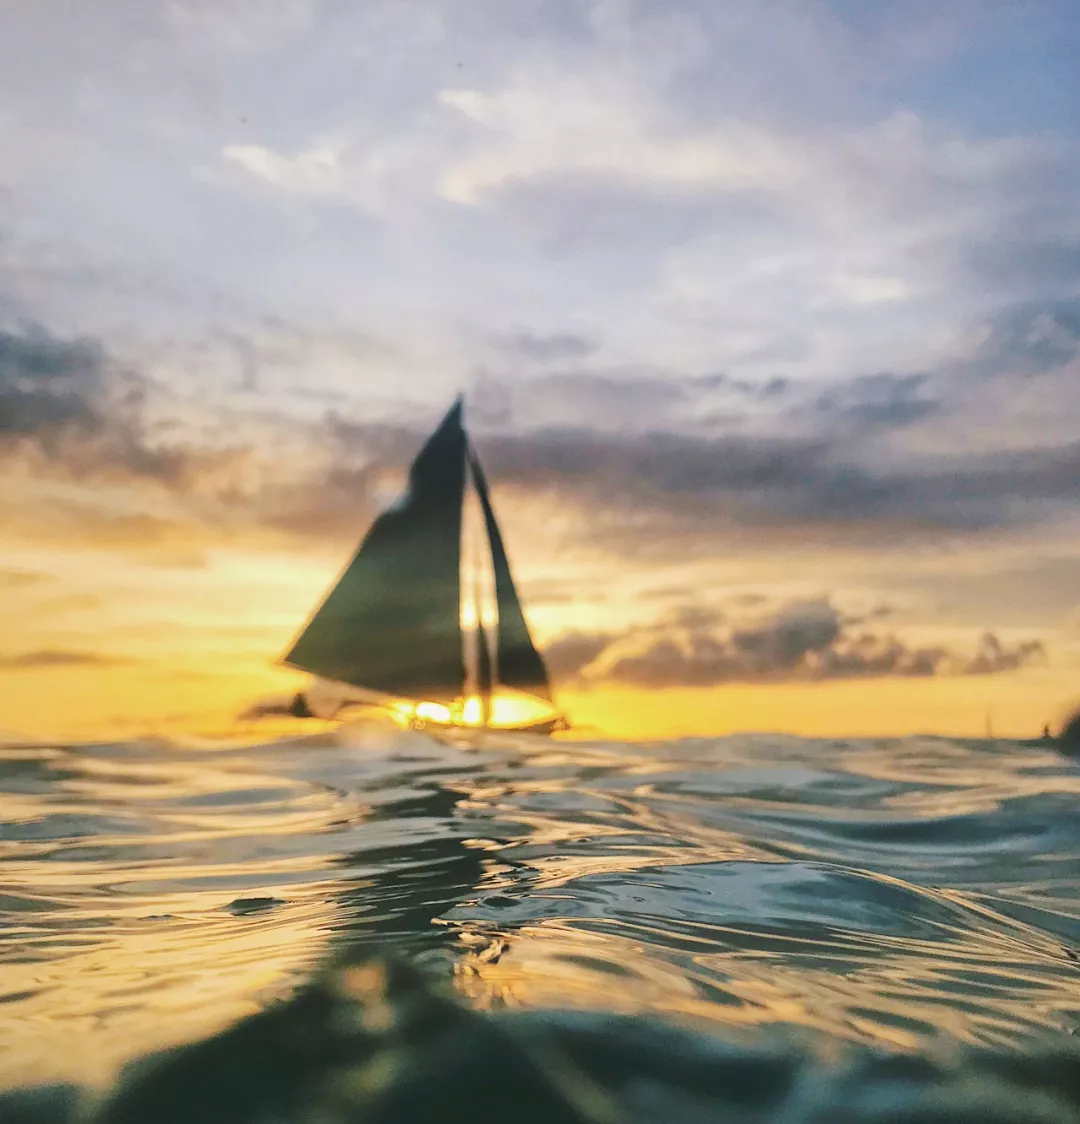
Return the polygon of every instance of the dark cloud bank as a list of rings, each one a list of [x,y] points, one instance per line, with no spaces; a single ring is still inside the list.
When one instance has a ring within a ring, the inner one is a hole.
[[[14,330],[0,331],[0,458],[29,452],[48,464],[60,466],[76,477],[151,478],[172,487],[182,487],[190,471],[201,459],[196,449],[171,446],[155,438],[143,410],[150,383],[112,361],[100,341],[87,338],[62,339],[33,324]]]
[[[621,633],[567,633],[548,646],[545,655],[556,677],[585,686],[592,680],[613,681],[640,687],[710,687],[722,684],[886,677],[930,677],[942,675],[983,675],[1008,671],[1046,659],[1043,644],[1034,639],[1009,647],[987,631],[972,654],[959,653],[943,647],[911,647],[893,635],[871,631],[863,626],[887,614],[876,610],[861,618],[845,618],[828,598],[791,602],[752,624],[729,623],[716,610],[684,609],[652,627]],[[631,645],[633,653],[619,654]]]
[[[804,545],[855,543],[861,548],[892,550],[986,532],[1009,531],[1071,516],[1080,495],[1080,407],[1075,408],[1078,438],[1011,450],[1006,432],[991,452],[876,457],[876,451],[926,421],[963,434],[964,415],[942,395],[943,377],[878,373],[825,385],[799,387],[778,376],[756,385],[720,373],[684,379],[668,374],[558,370],[503,386],[497,409],[485,411],[491,395],[476,393],[469,404],[478,446],[506,510],[520,497],[541,495],[582,513],[590,546],[655,562],[747,547],[798,550]],[[352,542],[386,502],[443,404],[426,417],[394,424],[351,419],[331,412],[315,426],[279,416],[276,430],[257,430],[266,418],[208,417],[205,432],[184,437],[148,420],[162,390],[117,362],[99,340],[61,338],[38,326],[0,329],[0,468],[18,458],[43,471],[62,474],[77,488],[42,514],[110,542],[183,541],[199,528],[217,534],[259,527],[304,541]],[[981,351],[958,376],[973,395],[988,378],[1016,377],[1017,393],[1032,393],[1031,380],[1069,371],[1080,353],[1080,299],[1009,307],[993,323]],[[580,337],[518,334],[504,346],[557,361],[592,354],[592,343]],[[144,498],[130,510],[106,509],[95,489],[102,483],[133,485]],[[533,406],[545,396],[578,424],[536,424]],[[744,645],[708,658],[742,664],[753,658]],[[828,658],[860,667],[871,657],[829,649]],[[906,658],[891,649],[872,658],[903,670]],[[698,409],[698,424],[681,428],[678,419],[688,405]],[[283,446],[301,451],[283,472]],[[1068,419],[1073,403],[1062,400],[1061,415]],[[606,430],[601,423],[608,415],[620,421]]]
[[[1080,486],[1080,439],[1035,449],[929,459],[912,456],[900,467],[880,468],[866,455],[881,432],[898,432],[943,409],[924,376],[870,375],[815,392],[810,401],[792,401],[780,432],[680,432],[666,426],[660,406],[667,397],[721,391],[783,399],[792,392],[782,380],[747,388],[719,374],[698,379],[618,380],[585,373],[577,381],[591,403],[611,396],[640,401],[643,426],[609,432],[582,424],[543,428],[490,428],[477,437],[490,474],[499,486],[549,494],[599,514],[593,532],[614,549],[645,548],[651,531],[658,549],[675,539],[703,539],[735,526],[828,539],[849,531],[886,539],[918,532],[951,534],[1024,525],[1076,506]],[[355,422],[331,415],[306,437],[312,453],[299,480],[274,478],[274,449],[240,437],[244,424],[221,424],[217,444],[178,443],[147,423],[145,406],[152,389],[144,379],[118,368],[98,341],[59,339],[38,327],[0,332],[0,457],[30,453],[46,464],[90,483],[103,477],[154,482],[182,498],[217,502],[222,518],[231,511],[291,532],[336,536],[344,521],[350,533],[380,505],[376,490],[388,474],[401,473],[434,417],[402,425]],[[1071,362],[1080,346],[1080,301],[1004,313],[996,329],[1002,361],[1025,349],[1029,360]],[[564,352],[580,345],[570,339],[523,337],[525,349]],[[557,398],[573,395],[574,379],[564,373],[550,389]]]

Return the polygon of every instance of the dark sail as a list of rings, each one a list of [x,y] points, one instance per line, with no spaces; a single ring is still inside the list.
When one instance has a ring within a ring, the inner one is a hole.
[[[460,621],[460,561],[466,446],[459,398],[412,463],[406,496],[376,519],[349,565],[285,657],[285,663],[321,677],[396,696],[420,700],[447,701],[461,696],[465,674]]]
[[[502,538],[491,503],[486,479],[476,453],[469,447],[469,459],[475,485],[482,507],[494,564],[496,595],[498,610],[497,653],[497,679],[502,685],[551,701],[552,695],[546,667],[531,638],[511,573]]]

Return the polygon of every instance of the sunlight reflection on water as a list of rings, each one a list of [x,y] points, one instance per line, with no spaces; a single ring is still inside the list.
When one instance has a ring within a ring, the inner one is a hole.
[[[326,958],[360,948],[393,948],[453,974],[460,991],[479,1007],[557,1005],[627,1012],[649,1010],[745,1038],[782,1027],[906,1050],[942,1035],[969,1042],[1004,1043],[1070,1031],[1080,1009],[1078,772],[1043,746],[971,740],[823,741],[761,736],[632,745],[489,739],[458,747],[374,725],[259,745],[194,747],[156,741],[68,746],[6,745],[0,755],[3,825],[0,831],[0,1084],[62,1078],[100,1080],[134,1054],[211,1031],[286,991]]]

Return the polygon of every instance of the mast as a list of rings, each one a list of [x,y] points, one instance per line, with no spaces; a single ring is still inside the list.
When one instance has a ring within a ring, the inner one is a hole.
[[[478,667],[478,693],[481,711],[481,725],[486,728],[491,724],[493,679],[492,672],[492,663],[487,634],[483,626],[482,620],[477,617]]]
[[[469,552],[463,562],[467,562],[470,568],[471,596],[475,618],[474,642],[475,646],[475,685],[480,706],[480,721],[483,728],[490,726],[492,710],[492,696],[494,684],[494,663],[490,641],[489,635],[484,626],[484,602],[481,576],[484,561],[493,560],[486,524],[481,529],[466,521],[469,532]],[[479,492],[475,472],[470,462],[468,469],[474,488]]]

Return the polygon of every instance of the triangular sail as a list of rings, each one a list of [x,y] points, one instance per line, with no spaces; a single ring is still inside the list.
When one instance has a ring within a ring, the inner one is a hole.
[[[511,573],[502,537],[492,506],[486,479],[475,452],[470,445],[468,453],[473,479],[482,508],[494,565],[496,599],[498,608],[497,653],[497,677],[499,682],[507,687],[551,701],[552,693],[547,671],[541,656],[532,640]]]
[[[461,696],[465,675],[460,618],[461,537],[466,448],[459,398],[411,465],[406,496],[376,520],[348,566],[286,656],[285,663],[318,676],[399,697],[448,702]]]

